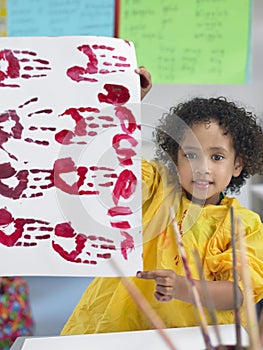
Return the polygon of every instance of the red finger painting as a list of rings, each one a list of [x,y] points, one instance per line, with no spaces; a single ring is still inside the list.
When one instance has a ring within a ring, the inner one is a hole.
[[[95,45],[84,44],[76,48],[87,57],[87,62],[85,66],[74,66],[68,69],[66,74],[74,81],[79,82],[83,81],[90,82],[98,82],[99,79],[97,75],[99,74],[120,73],[124,72],[131,67],[130,63],[128,61],[127,57],[122,56],[115,53],[115,48],[110,46],[93,44]]]
[[[140,162],[135,161],[140,153],[140,121],[136,106],[140,103],[139,76],[134,72],[137,65],[133,44],[119,39],[88,37],[0,38],[0,88],[1,92],[0,123],[0,275],[6,271],[2,261],[8,261],[8,273],[28,275],[38,273],[45,275],[83,275],[115,275],[108,261],[113,259],[123,264],[125,275],[134,272],[134,262],[141,259],[141,230],[139,226],[140,188],[137,181],[140,176]],[[28,261],[36,260],[34,270]]]
[[[113,240],[105,238],[105,237],[93,234],[88,234],[76,233],[72,227],[68,222],[56,225],[55,230],[55,235],[52,241],[52,246],[55,252],[56,252],[64,259],[71,262],[79,263],[96,265],[100,259],[110,259],[112,254],[111,252],[116,250]],[[69,240],[72,247],[69,251],[68,245]]]
[[[91,166],[87,167],[83,166],[76,166],[71,157],[57,159],[54,163],[53,169],[31,169],[17,170],[8,162],[0,164],[0,195],[15,200],[29,198],[34,198],[44,196],[45,191],[55,186],[62,191],[71,195],[99,195],[102,189],[112,188],[115,184],[117,177],[118,177],[113,168],[105,167]],[[69,182],[62,176],[72,174],[76,179],[75,183]]]
[[[96,137],[101,131],[110,128],[117,128],[117,121],[113,116],[100,114],[100,110],[98,108],[90,107],[70,107],[63,112],[59,117],[69,117],[73,120],[74,124],[72,130],[64,129],[60,131],[55,134],[55,139],[58,143],[66,145],[73,144],[78,144],[83,145],[88,143],[90,138]]]
[[[47,76],[47,71],[51,69],[47,60],[39,58],[38,57],[36,52],[29,50],[15,50],[5,49],[0,51],[0,87],[5,87],[16,88],[20,87],[19,77],[21,79],[42,78]]]
[[[98,99],[102,104],[102,102],[113,105],[123,105],[128,102],[130,98],[130,94],[128,89],[125,86],[113,84],[106,84],[105,83],[104,88],[107,92],[107,94],[99,93],[98,95]]]
[[[53,228],[49,226],[48,222],[31,218],[14,218],[10,212],[5,208],[0,208],[0,244],[9,247],[19,246],[28,247],[32,247],[37,245],[39,241],[50,239],[50,232],[53,231]]]
[[[99,195],[102,188],[108,188],[113,186],[118,175],[115,173],[113,168],[105,167],[92,166],[88,167],[81,166],[77,167],[74,162],[70,157],[55,160],[54,167],[52,173],[52,180],[55,187],[61,190],[66,193],[74,195]],[[76,180],[74,183],[68,184],[62,175],[73,173]]]

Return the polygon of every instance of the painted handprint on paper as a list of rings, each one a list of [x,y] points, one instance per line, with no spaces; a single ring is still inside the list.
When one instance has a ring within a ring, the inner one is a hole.
[[[51,268],[40,263],[40,272],[56,274],[61,272],[60,267],[72,265],[78,271],[80,265],[85,268],[85,273],[92,274],[92,270],[103,274],[107,273],[107,261],[114,257],[125,263],[131,255],[140,255],[137,245],[139,231],[135,226],[138,222],[137,205],[138,172],[134,169],[136,156],[139,151],[139,143],[136,139],[140,129],[134,104],[130,110],[128,104],[131,100],[136,102],[138,94],[132,81],[136,76],[134,70],[136,63],[133,45],[122,40],[116,41],[111,38],[75,38],[45,38],[45,43],[21,38],[17,41],[0,39],[3,44],[0,50],[0,89],[2,93],[2,103],[0,109],[0,246],[4,253],[17,258],[11,272],[28,273],[32,271],[28,258],[24,259],[25,254],[31,258],[53,255],[55,264]],[[74,203],[79,203],[89,210],[87,230],[79,221],[78,208]],[[73,267],[70,273],[75,274]],[[2,264],[2,272],[6,267]],[[63,204],[69,202],[69,207]]]
[[[51,227],[50,223],[45,221],[29,218],[14,218],[12,214],[5,208],[0,208],[0,244],[9,247],[18,247],[33,248],[45,241],[49,240],[54,251],[64,259],[70,262],[96,265],[100,259],[110,259],[112,256],[112,252],[117,250],[114,241],[101,235],[77,233],[69,222],[60,223],[55,226],[55,228]],[[124,239],[121,243],[121,253],[124,259],[127,259],[127,251],[133,248],[133,239],[124,232],[123,232]]]
[[[0,87],[20,88],[18,80],[21,79],[42,78],[47,76],[47,71],[52,69],[51,68],[48,61],[44,59],[38,58],[37,53],[33,51],[23,50],[15,50],[5,49],[0,51]]]
[[[89,107],[85,107],[73,108],[73,107],[65,110],[60,116],[65,117],[69,117],[73,120],[74,124],[72,130],[64,129],[60,131],[55,134],[55,139],[58,143],[66,145],[71,144],[87,144],[90,138],[95,137],[104,129],[107,129],[113,127],[117,127],[117,122],[112,116],[106,115],[100,115],[100,110],[97,108]]]
[[[58,143],[66,145],[73,144],[79,144],[81,145],[86,144],[91,140],[89,139],[95,137],[101,132],[106,129],[119,127],[119,124],[124,132],[130,134],[140,127],[136,124],[136,120],[131,110],[124,106],[119,106],[119,105],[114,108],[115,115],[102,114],[98,108],[90,107],[68,108],[58,117],[67,117],[71,118],[74,124],[73,125],[72,130],[64,129],[55,134],[55,139]],[[117,91],[115,97],[111,94],[109,97],[110,101],[114,101],[116,97],[116,105],[119,98]],[[108,97],[102,97],[106,101]]]
[[[22,198],[33,198],[43,196],[46,189],[53,187],[52,176],[52,170],[40,169],[27,169],[17,170],[8,162],[0,164],[0,195],[15,200]]]
[[[90,82],[98,82],[98,74],[105,74],[121,72],[125,72],[125,70],[131,66],[126,57],[117,55],[115,53],[115,48],[110,46],[93,44],[95,45],[84,44],[76,48],[81,52],[87,57],[87,63],[85,67],[77,66],[73,66],[67,70],[67,75],[73,80],[77,82],[85,81]]]
[[[56,225],[54,232],[54,238],[52,241],[52,246],[55,251],[63,258],[68,261],[77,263],[92,264],[94,265],[98,263],[98,259],[111,259],[111,252],[116,250],[113,240],[100,236],[94,235],[96,234],[88,235],[84,234],[75,232],[70,223],[64,223]]]
[[[14,218],[10,212],[5,208],[0,208],[0,244],[9,247],[19,246],[24,247],[32,247],[37,245],[39,241],[50,239],[50,235],[53,229],[48,222],[31,218]]]
[[[37,145],[46,146],[50,145],[50,141],[54,139],[54,134],[56,130],[55,126],[50,125],[50,120],[46,123],[47,116],[52,115],[53,111],[50,108],[35,110],[32,112],[26,114],[26,118],[32,118],[32,122],[30,126],[25,127],[24,123],[22,123],[23,119],[21,115],[22,110],[25,106],[38,101],[38,97],[30,99],[31,100],[27,101],[22,105],[18,106],[16,110],[12,109],[0,112],[0,149],[7,153],[11,159],[18,160],[17,156],[11,153],[6,146],[7,146],[9,141],[14,140],[21,142],[33,143]],[[35,116],[36,116],[46,122],[40,126],[36,125],[36,124],[33,120]]]
[[[112,168],[106,167],[92,166],[88,167],[84,166],[76,166],[73,160],[69,157],[65,158],[57,159],[54,163],[53,169],[40,169],[32,168],[17,170],[14,167],[10,162],[0,164],[0,195],[15,200],[19,199],[34,198],[44,196],[45,191],[55,186],[62,191],[71,195],[99,195],[102,190],[113,187],[117,179],[117,175]],[[75,179],[75,181],[71,181],[71,177]]]
[[[76,195],[99,195],[102,189],[112,187],[116,181],[118,175],[115,173],[113,168],[96,166],[89,166],[91,167],[81,166],[77,167],[74,162],[70,157],[55,160],[53,171],[53,182],[55,187],[61,190],[66,193]],[[68,174],[72,174],[76,180],[70,184],[62,177]]]

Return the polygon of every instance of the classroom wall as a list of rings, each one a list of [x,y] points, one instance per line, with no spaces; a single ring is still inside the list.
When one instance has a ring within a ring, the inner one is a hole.
[[[151,133],[160,115],[168,109],[172,105],[193,96],[206,96],[204,97],[224,95],[233,100],[242,102],[243,104],[263,117],[263,71],[262,67],[263,57],[263,48],[262,44],[263,32],[263,0],[254,0],[252,12],[252,69],[251,82],[245,85],[206,85],[166,85],[154,84],[152,90],[142,103],[142,116],[143,132],[142,137],[145,157],[150,158],[153,152],[153,145],[151,141]],[[69,316],[86,287],[90,282],[91,278],[69,277],[29,277],[27,279],[29,284],[32,309],[36,325],[35,330],[35,335],[58,335],[64,323]],[[243,205],[251,208],[250,184],[248,183],[243,189],[239,198]]]

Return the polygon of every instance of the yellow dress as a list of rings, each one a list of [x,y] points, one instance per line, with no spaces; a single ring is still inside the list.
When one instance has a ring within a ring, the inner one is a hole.
[[[174,183],[169,183],[166,168],[156,163],[143,161],[142,171],[143,185],[143,194],[144,270],[165,269],[172,269],[181,275],[185,274],[181,260],[179,256],[170,219],[169,208],[174,207],[193,278],[198,279],[198,273],[192,250],[198,250],[203,266],[203,272],[206,280],[233,280],[232,271],[232,257],[229,207],[233,206],[235,215],[242,217],[243,224],[246,232],[246,240],[252,280],[255,300],[257,303],[263,296],[263,225],[257,214],[241,206],[237,199],[226,197],[222,199],[219,205],[209,205],[202,207],[189,201],[185,196],[176,189]],[[113,332],[153,329],[153,327],[147,318],[137,306],[119,278],[107,278],[95,278],[87,288],[75,309],[61,332],[61,335]],[[173,299],[169,302],[159,302],[154,298],[155,282],[150,280],[142,280],[135,277],[130,277],[131,281],[140,289],[156,312],[168,328],[173,327],[196,326],[198,323],[195,310],[192,304]],[[220,310],[216,312],[218,324],[235,323],[233,310]],[[240,314],[244,322],[243,309]]]

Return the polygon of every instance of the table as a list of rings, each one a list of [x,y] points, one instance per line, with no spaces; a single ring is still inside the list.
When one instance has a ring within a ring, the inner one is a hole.
[[[153,350],[169,350],[170,348],[159,334],[157,330],[149,330],[145,331],[106,333],[82,335],[46,337],[22,337],[17,339],[10,350],[55,350],[59,349],[68,350],[85,350],[89,349],[96,350],[100,350],[104,349],[111,350],[130,350],[147,348]],[[164,330],[172,341],[177,350],[204,350],[205,347],[200,327],[186,327],[182,328],[173,328]],[[219,330],[224,344],[236,344],[235,331],[235,325],[220,325]],[[208,326],[209,332],[213,346],[217,344],[213,326]],[[241,328],[242,344],[248,346],[248,336],[245,330]]]

